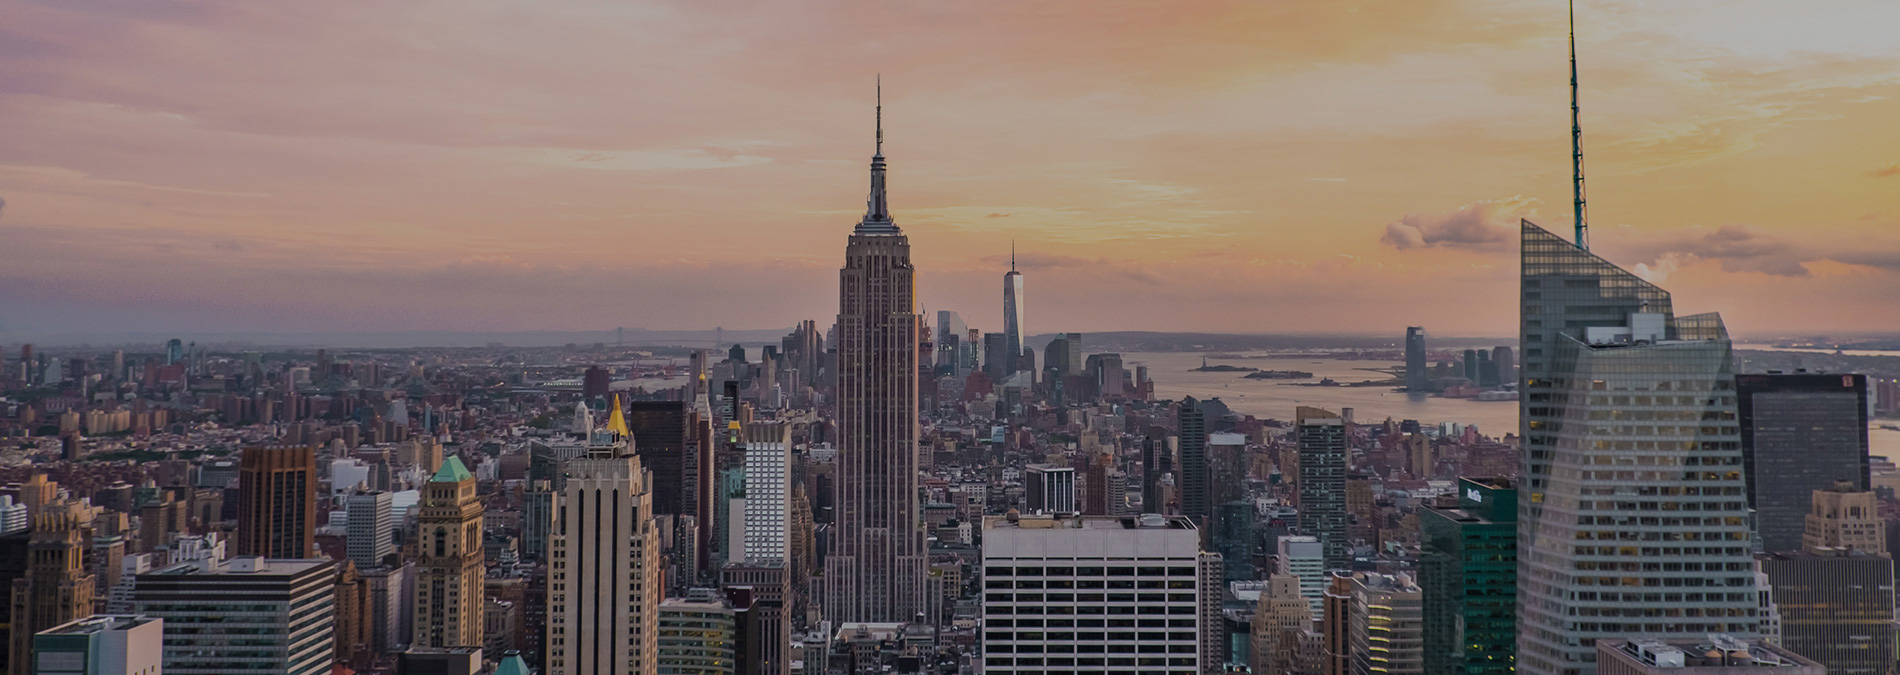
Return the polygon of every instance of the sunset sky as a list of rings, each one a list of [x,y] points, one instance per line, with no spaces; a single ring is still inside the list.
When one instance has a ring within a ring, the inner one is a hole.
[[[686,2],[0,0],[0,340],[82,331],[463,331],[768,328],[836,317],[837,268],[866,194],[876,76],[881,72],[893,211],[912,243],[924,309],[957,309],[973,327],[998,330],[1011,241],[1028,282],[1028,331],[1391,332],[1421,323],[1438,335],[1506,335],[1515,332],[1516,218],[1570,230],[1569,118],[1564,4],[1558,0],[1131,2],[940,1]],[[1900,329],[1900,2],[1887,1],[1581,1],[1577,16],[1594,251],[1663,283],[1683,312],[1720,311],[1741,336]]]

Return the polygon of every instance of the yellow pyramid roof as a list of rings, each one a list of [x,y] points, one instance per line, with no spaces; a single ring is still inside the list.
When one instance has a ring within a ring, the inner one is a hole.
[[[606,429],[622,436],[630,436],[630,431],[624,417],[619,395],[611,395],[612,407]]]

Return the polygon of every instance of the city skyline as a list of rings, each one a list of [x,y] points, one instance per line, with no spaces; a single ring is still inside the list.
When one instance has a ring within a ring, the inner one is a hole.
[[[0,285],[0,335],[37,331],[211,330],[232,331],[599,329],[611,324],[700,329],[739,315],[777,326],[828,313],[833,226],[849,213],[873,74],[888,75],[909,234],[918,238],[919,306],[988,317],[1011,238],[1038,292],[1036,325],[1088,332],[1162,325],[1218,332],[1395,332],[1420,323],[1440,334],[1505,334],[1509,329],[1512,224],[1521,216],[1562,231],[1570,220],[1563,12],[1555,3],[1459,1],[1365,11],[1353,4],[1261,7],[1219,4],[1082,13],[1007,7],[838,6],[788,15],[679,6],[568,6],[557,12],[417,7],[390,16],[337,4],[278,14],[212,4],[79,9],[18,5],[0,11],[10,52],[0,56]],[[1900,165],[1882,124],[1900,109],[1900,52],[1880,32],[1900,9],[1868,2],[1797,8],[1755,3],[1658,7],[1598,1],[1579,6],[1584,146],[1591,160],[1593,248],[1724,313],[1738,333],[1875,330],[1900,300]],[[1127,313],[1090,311],[1114,298]]]

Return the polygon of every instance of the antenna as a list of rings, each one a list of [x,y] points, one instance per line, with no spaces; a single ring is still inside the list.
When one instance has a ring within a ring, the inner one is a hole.
[[[1569,5],[1570,81],[1572,110],[1573,178],[1575,234],[1576,246],[1588,250],[1583,154],[1581,150],[1580,108],[1578,101],[1578,86],[1574,0],[1570,0]]]
[[[1016,271],[1016,261],[1014,241],[1012,239],[1011,248],[1011,272]]]
[[[883,137],[881,123],[881,73],[877,75],[876,116],[876,154],[881,157],[881,148]]]

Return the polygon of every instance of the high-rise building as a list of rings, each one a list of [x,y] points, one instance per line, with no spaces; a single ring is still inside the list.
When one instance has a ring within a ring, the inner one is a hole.
[[[1045,465],[1029,465],[1024,473],[1026,512],[1031,514],[1070,515],[1078,513],[1076,501],[1076,480],[1074,468]]]
[[[791,428],[782,422],[755,422],[744,426],[745,445],[743,462],[746,499],[743,516],[743,553],[734,559],[751,564],[788,563],[790,558],[791,503]]]
[[[1142,511],[1148,513],[1164,513],[1166,506],[1162,501],[1161,477],[1172,470],[1171,454],[1165,437],[1152,430],[1142,438]]]
[[[1512,672],[1516,638],[1517,502],[1515,485],[1506,478],[1459,478],[1455,505],[1426,507],[1420,511],[1421,548],[1419,581],[1424,615],[1424,669],[1430,673],[1464,673],[1468,675],[1508,675]]]
[[[1328,581],[1323,596],[1323,609],[1320,631],[1324,637],[1324,643],[1322,667],[1316,671],[1321,675],[1353,675],[1352,650],[1353,600],[1353,580],[1350,575],[1328,573]]]
[[[1299,499],[1298,519],[1301,532],[1317,537],[1323,545],[1326,565],[1333,570],[1349,569],[1352,556],[1347,530],[1346,491],[1346,475],[1348,448],[1345,422],[1337,412],[1302,406],[1296,410],[1299,469],[1298,481]]]
[[[162,669],[163,619],[132,615],[90,615],[40,632],[33,637],[34,666],[32,675],[157,675]]]
[[[657,623],[657,659],[660,672],[699,675],[737,675],[738,628],[734,611],[720,599],[669,598],[659,605]]]
[[[583,372],[583,401],[589,401],[609,395],[611,384],[611,377],[609,371],[598,366],[591,366]]]
[[[1828,673],[1848,675],[1879,675],[1893,671],[1896,646],[1895,564],[1884,548],[1883,522],[1875,512],[1876,500],[1871,492],[1851,492],[1851,483],[1842,480],[1837,490],[1814,490],[1808,522],[1810,534],[1802,551],[1775,551],[1760,558],[1759,564],[1771,588],[1771,599],[1780,616],[1780,646],[1825,665]]]
[[[1353,675],[1423,675],[1423,622],[1420,589],[1409,576],[1362,572],[1351,577],[1350,649]]]
[[[1124,674],[1201,672],[1202,601],[1208,595],[1218,607],[1221,590],[1217,565],[1211,572],[1216,583],[1206,586],[1197,531],[1190,519],[1149,515],[1138,518],[1020,516],[984,518],[984,635],[981,671],[988,673],[1086,672]]]
[[[1305,535],[1281,536],[1277,543],[1277,574],[1292,576],[1299,579],[1300,595],[1308,601],[1313,615],[1317,617],[1323,614],[1324,609],[1322,600],[1326,589],[1331,580],[1324,557],[1324,547],[1317,537]]]
[[[957,312],[945,310],[939,310],[937,318],[935,348],[935,370],[936,374],[959,378],[966,377],[970,374],[965,367],[963,355],[967,350],[965,343],[968,328]]]
[[[12,583],[11,621],[8,626],[10,643],[9,670],[12,675],[25,675],[32,670],[32,649],[35,633],[91,615],[96,591],[95,578],[83,563],[88,543],[85,532],[90,526],[89,508],[77,502],[61,500],[43,506],[35,516],[29,542],[29,560],[23,577]]]
[[[1002,333],[982,333],[982,371],[995,383],[1001,384],[1007,380],[1011,374],[1009,370],[1012,360],[1008,358],[1007,343],[1007,336]]]
[[[317,476],[314,446],[257,446],[244,448],[240,455],[238,529],[234,544],[236,556],[258,556],[277,559],[309,558],[315,556],[315,500]]]
[[[893,221],[887,199],[880,122],[878,150],[871,163],[871,187],[866,214],[849,237],[841,279],[840,311],[838,317],[837,431],[838,435],[836,510],[831,551],[825,561],[825,616],[836,622],[906,622],[922,610],[927,554],[917,501],[919,316],[915,313],[914,276],[908,239]]]
[[[653,477],[642,469],[639,458],[596,453],[567,462],[565,483],[556,503],[549,557],[546,665],[548,675],[652,675],[657,673],[657,618],[661,595],[658,543],[649,485]]]
[[[1259,675],[1282,675],[1299,672],[1298,662],[1299,636],[1312,628],[1314,614],[1309,600],[1300,594],[1300,578],[1287,574],[1274,574],[1269,577],[1258,602],[1250,632],[1249,663],[1252,673]]]
[[[1212,514],[1209,469],[1207,423],[1207,413],[1193,397],[1184,397],[1177,414],[1180,463],[1179,484],[1182,515],[1193,518],[1199,527],[1206,527]]]
[[[184,562],[139,575],[133,593],[136,614],[164,620],[163,672],[170,673],[268,672],[289,675],[318,675],[331,672],[335,623],[334,593],[335,567],[330,560],[239,557],[227,561],[207,560]],[[224,621],[206,621],[207,617],[222,617]]]
[[[484,506],[473,474],[466,469],[458,456],[448,457],[423,489],[416,532],[417,568],[415,636],[411,646],[434,648],[483,646],[484,550],[482,541]]]
[[[1810,492],[1830,489],[1836,481],[1848,481],[1855,491],[1871,490],[1866,376],[1855,374],[1833,375],[1800,373],[1796,374],[1741,374],[1736,379],[1744,467],[1747,477],[1749,507],[1755,511],[1755,524],[1764,551],[1782,551],[1800,548]]]
[[[1407,328],[1405,340],[1405,354],[1407,390],[1411,392],[1425,392],[1430,390],[1431,380],[1427,364],[1426,336],[1423,327],[1412,326]]]
[[[1025,347],[1025,310],[1024,279],[1021,273],[1016,269],[1014,253],[1012,248],[1011,269],[1004,276],[1004,325],[1006,374],[1011,375],[1024,369],[1021,362]]]
[[[360,568],[376,567],[383,564],[383,558],[393,551],[392,493],[372,490],[352,493],[346,497],[345,506],[347,536],[346,547],[349,558]]]
[[[1527,221],[1522,226],[1522,461],[1520,473],[1517,670],[1526,675],[1594,675],[1596,654],[1589,646],[1600,638],[1641,638],[1677,633],[1756,633],[1758,618],[1731,345],[1718,315],[1675,316],[1668,292]],[[1683,616],[1661,616],[1657,608],[1681,609]]]

